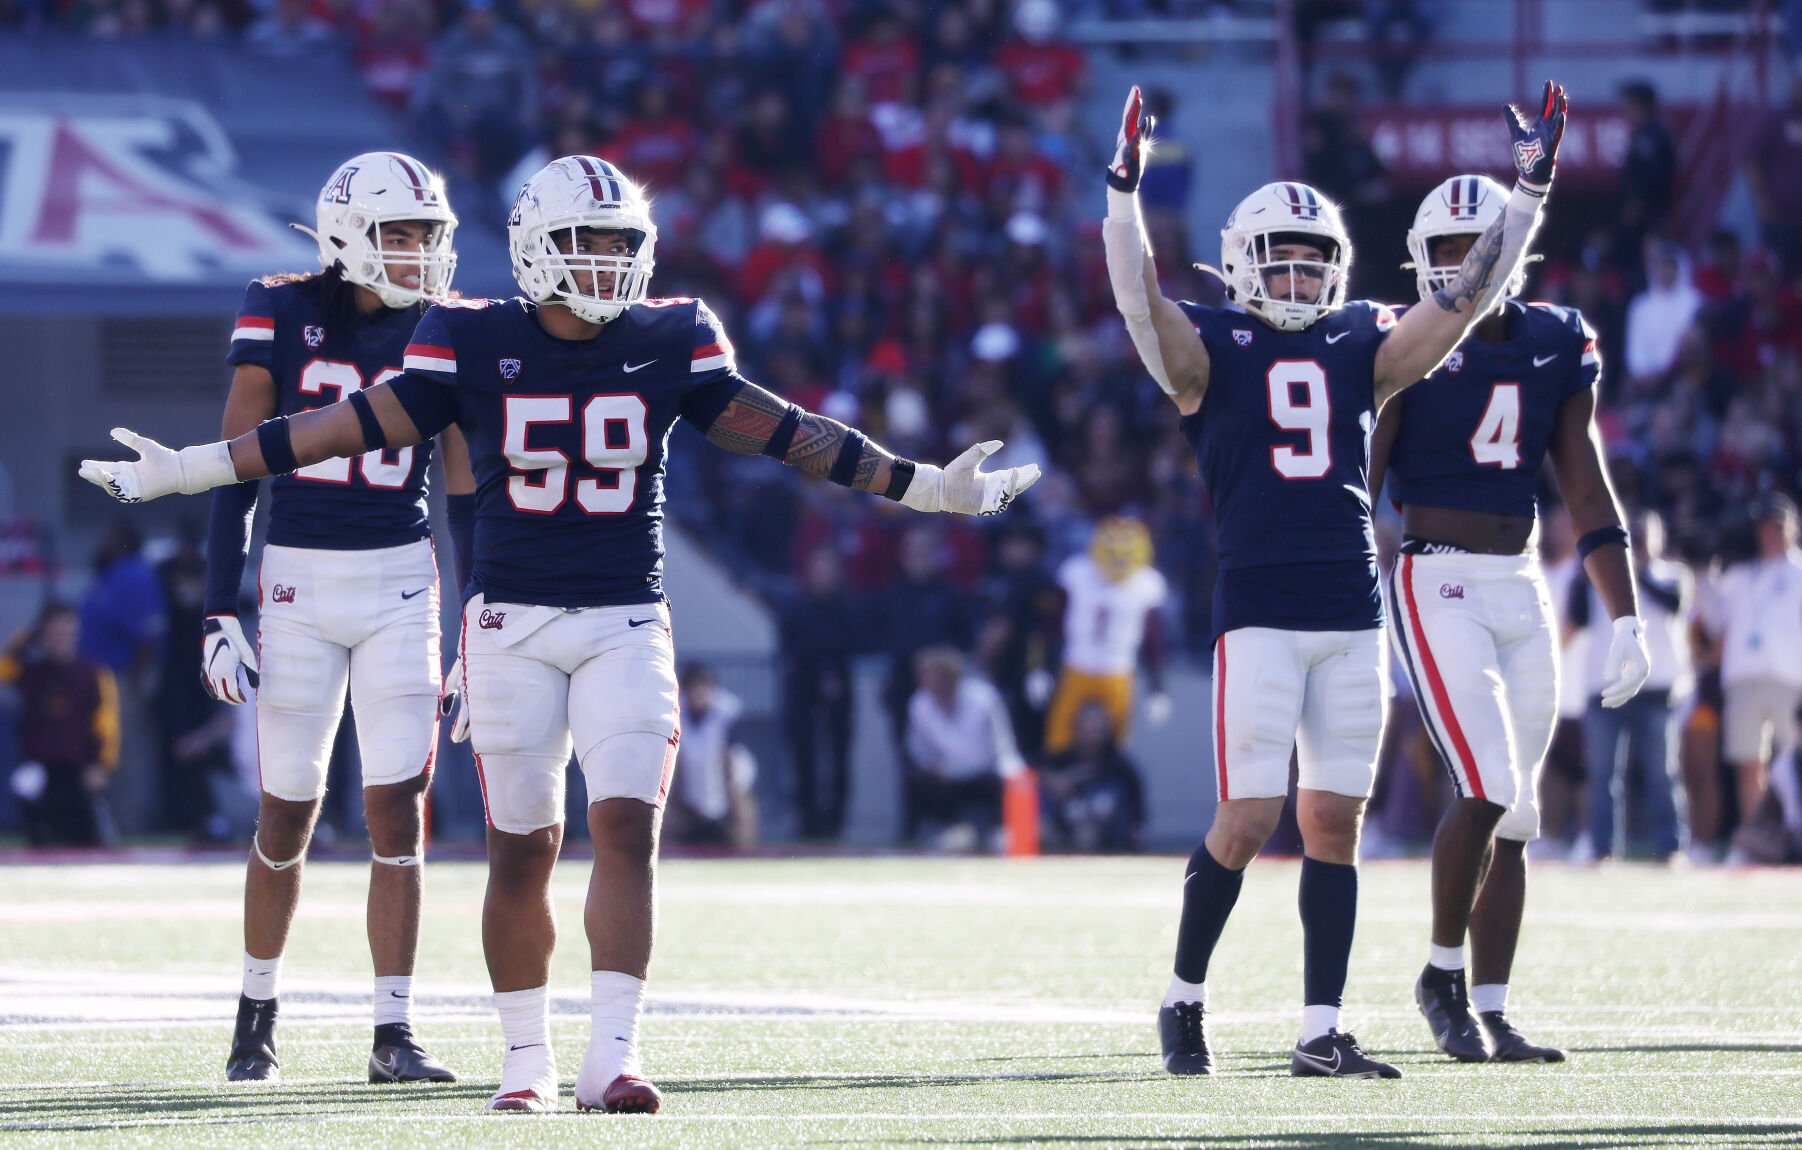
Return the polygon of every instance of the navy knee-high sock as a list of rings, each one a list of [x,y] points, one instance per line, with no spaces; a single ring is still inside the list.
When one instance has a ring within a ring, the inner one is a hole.
[[[1243,870],[1230,870],[1214,859],[1204,843],[1192,854],[1187,870],[1174,967],[1176,977],[1186,982],[1200,983],[1206,980],[1209,961],[1242,888]]]
[[[1304,935],[1304,1005],[1341,1006],[1355,928],[1359,879],[1356,865],[1330,863],[1307,857],[1303,859],[1299,888],[1299,906]]]

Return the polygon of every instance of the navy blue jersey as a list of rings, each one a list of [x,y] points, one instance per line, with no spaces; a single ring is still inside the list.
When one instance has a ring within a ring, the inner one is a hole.
[[[1251,626],[1296,630],[1356,630],[1381,626],[1382,614],[1367,482],[1369,437],[1375,422],[1374,355],[1396,320],[1393,311],[1379,304],[1355,300],[1300,332],[1279,332],[1235,306],[1215,309],[1183,303],[1210,356],[1209,382],[1201,409],[1182,420],[1181,429],[1194,448],[1216,513],[1220,570],[1214,597],[1215,633]]]
[[[516,298],[458,302],[429,308],[414,334],[396,390],[422,434],[433,434],[455,420],[466,435],[478,485],[472,587],[493,601],[573,607],[650,603],[661,600],[663,487],[668,435],[681,415],[706,428],[742,386],[730,342],[702,300],[649,300],[629,308],[591,340],[569,341],[551,336],[538,322],[535,304]]]
[[[327,316],[322,305],[327,281],[316,277],[301,281],[270,283],[255,280],[248,286],[233,332],[228,364],[255,364],[269,370],[276,385],[277,415],[289,415],[326,406],[399,375],[408,341],[420,315],[415,310],[384,309],[366,317],[345,307],[341,316]],[[417,446],[322,462],[272,480],[268,543],[282,546],[342,550],[360,550],[400,546],[429,536],[425,481],[433,447],[429,440]]]
[[[1395,497],[1403,504],[1485,512],[1522,517],[1534,517],[1539,473],[1561,407],[1567,399],[1594,386],[1601,370],[1595,335],[1578,311],[1553,305],[1510,300],[1507,305],[1507,338],[1497,343],[1468,337],[1437,371],[1400,395],[1399,427],[1387,462]]]

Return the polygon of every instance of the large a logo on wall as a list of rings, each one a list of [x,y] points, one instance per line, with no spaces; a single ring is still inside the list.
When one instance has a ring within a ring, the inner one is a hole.
[[[76,282],[143,278],[164,283],[238,279],[276,267],[312,264],[313,245],[298,237],[264,202],[268,196],[237,176],[237,159],[220,124],[200,106],[183,100],[58,97],[0,99],[0,152],[5,158],[0,179],[0,281]]]

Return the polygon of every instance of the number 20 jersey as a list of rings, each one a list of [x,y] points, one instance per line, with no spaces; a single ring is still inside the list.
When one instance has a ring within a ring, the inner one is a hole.
[[[490,601],[575,608],[661,602],[663,487],[669,433],[683,415],[705,430],[741,388],[731,345],[706,303],[693,299],[648,300],[625,310],[590,340],[559,340],[539,325],[536,305],[519,299],[458,301],[429,308],[415,332],[395,391],[423,435],[456,421],[467,438],[478,487],[472,583]]]
[[[1397,321],[1390,308],[1366,301],[1353,301],[1296,333],[1276,330],[1235,306],[1212,308],[1182,302],[1210,357],[1209,383],[1200,410],[1182,419],[1180,428],[1193,447],[1215,511],[1220,569],[1214,591],[1213,622],[1216,635],[1247,626],[1302,631],[1362,630],[1382,626],[1383,617],[1367,483],[1370,435],[1375,423],[1374,366],[1377,349]]]
[[[251,281],[234,326],[228,364],[261,366],[269,371],[275,383],[278,415],[285,416],[330,405],[400,374],[406,345],[421,315],[414,309],[386,309],[351,320],[348,306],[342,316],[327,316],[321,302],[326,282],[316,276],[296,281]],[[430,441],[392,451],[374,451],[354,459],[331,459],[272,479],[268,544],[330,550],[367,550],[405,545],[430,536],[426,502],[427,472],[434,444]]]

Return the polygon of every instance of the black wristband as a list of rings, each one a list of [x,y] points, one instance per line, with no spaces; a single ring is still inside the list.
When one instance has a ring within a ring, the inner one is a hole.
[[[910,486],[918,466],[914,461],[896,456],[891,465],[891,478],[889,486],[884,495],[892,500],[899,501],[903,498]]]
[[[861,461],[868,443],[867,438],[855,428],[847,428],[847,437],[828,475],[829,481],[842,486],[851,486],[856,477],[858,466]]]
[[[287,416],[277,416],[260,424],[257,429],[257,436],[263,460],[271,475],[282,475],[298,470],[300,466],[292,448]]]
[[[1618,543],[1625,547],[1630,545],[1629,535],[1625,528],[1618,524],[1613,524],[1587,533],[1577,541],[1577,549],[1580,559],[1585,559],[1598,548],[1613,543]]]
[[[356,412],[364,437],[365,446],[370,450],[386,449],[388,445],[386,434],[379,420],[373,411],[370,401],[365,393],[359,390],[350,395],[348,401]]]
[[[798,405],[791,403],[762,452],[763,455],[781,460],[785,459],[805,410]]]

